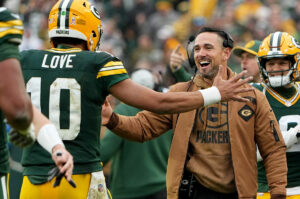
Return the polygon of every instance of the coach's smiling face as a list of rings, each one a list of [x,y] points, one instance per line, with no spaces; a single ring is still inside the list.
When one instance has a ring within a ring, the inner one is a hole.
[[[223,38],[221,38],[218,34],[210,32],[204,32],[199,34],[198,34],[195,40],[194,51],[194,57],[196,65],[200,74],[205,78],[209,79],[213,79],[216,75],[218,71],[219,67],[219,65],[227,66],[227,61],[230,55],[231,49],[229,48],[224,48],[223,45]]]

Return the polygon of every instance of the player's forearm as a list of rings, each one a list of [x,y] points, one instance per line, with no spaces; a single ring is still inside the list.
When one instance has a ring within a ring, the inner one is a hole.
[[[14,128],[18,130],[24,130],[28,128],[33,118],[32,106],[29,100],[28,102],[24,102],[24,104],[16,105],[12,108],[4,108],[4,110],[2,109],[4,113],[8,123]]]
[[[24,82],[20,67],[18,60],[11,58],[1,62],[0,65],[1,72],[0,75],[0,107],[4,114],[9,124],[14,128],[18,130],[24,130],[29,127],[32,120],[33,115],[32,110],[32,105],[30,99],[25,90]]]
[[[161,114],[166,113],[171,113],[186,112],[200,107],[204,105],[215,103],[221,100],[221,96],[219,90],[214,87],[214,89],[209,88],[201,90],[201,92],[197,91],[191,92],[172,92],[164,93],[156,92],[152,90],[136,84],[129,80],[125,80],[109,88],[110,92],[116,97],[125,103],[132,106],[145,110]],[[203,91],[212,91],[207,93],[200,93]]]
[[[35,127],[36,135],[36,137],[38,133],[43,126],[47,124],[50,124],[50,122],[40,111],[36,109],[37,108],[33,106],[32,108],[33,110],[34,118],[33,116],[33,121],[32,121]]]
[[[212,87],[210,88],[196,91],[192,92],[172,92],[166,93],[164,94],[164,98],[160,101],[158,102],[159,106],[160,107],[156,110],[149,110],[158,113],[172,113],[185,112],[204,106],[219,102],[221,100],[221,96],[219,91],[216,87]]]

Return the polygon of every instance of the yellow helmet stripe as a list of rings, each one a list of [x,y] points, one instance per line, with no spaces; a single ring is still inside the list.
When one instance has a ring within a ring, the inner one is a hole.
[[[116,70],[112,70],[106,71],[100,72],[102,71],[98,72],[97,77],[98,78],[102,78],[100,77],[115,75],[119,74],[123,74],[127,73],[126,69],[120,69]]]
[[[58,9],[59,9],[58,19],[57,24],[57,28],[60,29],[68,29],[69,27],[69,13],[71,5],[73,2],[73,0],[63,0],[60,4]]]

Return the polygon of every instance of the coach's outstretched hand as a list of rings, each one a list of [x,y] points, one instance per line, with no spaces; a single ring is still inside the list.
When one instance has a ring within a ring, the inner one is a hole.
[[[238,101],[243,101],[245,102],[250,100],[242,97],[238,95],[238,94],[254,90],[254,88],[250,86],[248,87],[240,87],[245,84],[246,84],[254,78],[251,76],[247,78],[243,79],[241,79],[247,72],[248,71],[243,71],[237,75],[230,79],[226,80],[223,79],[223,75],[226,74],[226,67],[220,64],[218,73],[214,79],[213,86],[215,86],[218,88],[221,95],[221,101],[235,100]]]

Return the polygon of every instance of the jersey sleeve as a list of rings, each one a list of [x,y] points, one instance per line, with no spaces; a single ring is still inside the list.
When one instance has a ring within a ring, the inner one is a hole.
[[[0,49],[1,53],[0,57],[0,61],[10,58],[15,58],[19,59],[19,55],[18,46],[21,42],[22,41],[23,29],[23,24],[22,22],[17,15],[10,13],[6,8],[2,7],[0,9]]]
[[[107,55],[107,56],[104,63],[99,68],[99,70],[97,74],[97,79],[99,79],[105,82],[107,92],[109,89],[109,88],[115,84],[119,83],[119,82],[129,78],[127,71],[123,64],[121,60],[108,54]]]

